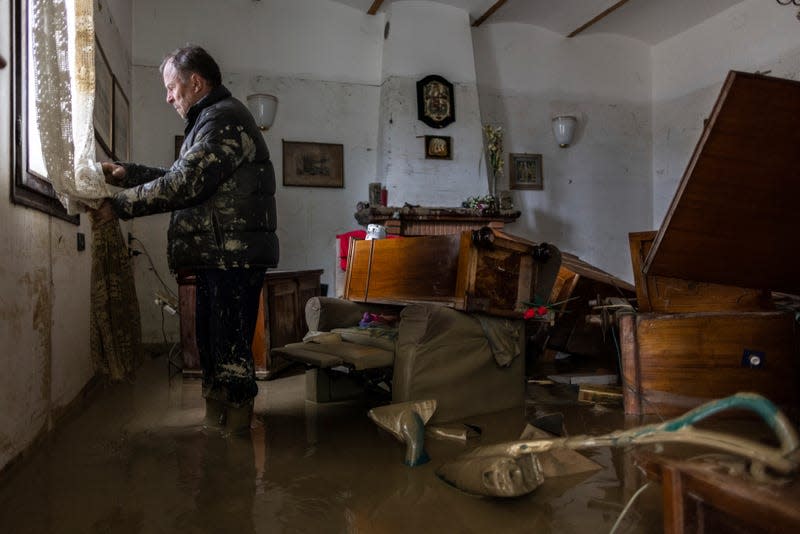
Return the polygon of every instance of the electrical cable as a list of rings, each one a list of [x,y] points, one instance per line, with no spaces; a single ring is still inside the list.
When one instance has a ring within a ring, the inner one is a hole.
[[[651,485],[651,482],[647,482],[647,483],[637,490],[630,499],[620,514],[615,523],[612,527],[609,534],[614,534],[632,505],[639,495]]]
[[[181,344],[178,342],[173,342],[171,347],[167,355],[167,361],[168,381],[170,381],[172,377],[183,369],[182,362],[178,361],[177,363],[173,360],[176,350]],[[161,326],[162,334],[165,344],[169,344],[166,333],[165,326],[165,317],[164,308],[161,306]],[[172,367],[176,367],[176,372],[172,374]]]
[[[152,270],[164,289],[170,294],[173,298],[178,299],[178,297],[175,293],[164,281],[158,272],[155,266],[151,256],[143,242],[136,237],[132,237],[130,241],[137,241],[143,249],[143,252],[147,258]]]

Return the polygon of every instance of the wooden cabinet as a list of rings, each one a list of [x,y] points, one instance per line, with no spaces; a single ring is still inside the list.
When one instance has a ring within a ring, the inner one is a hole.
[[[320,278],[323,269],[298,271],[284,270],[268,271],[266,275],[260,301],[257,322],[252,345],[256,374],[258,378],[268,378],[284,367],[286,362],[270,361],[270,349],[302,340],[307,330],[304,313],[305,302],[312,297],[320,295]],[[181,342],[183,354],[183,376],[201,376],[199,358],[195,336],[195,280],[193,275],[179,277],[179,297]]]
[[[257,324],[252,346],[257,376],[261,378],[268,378],[286,366],[288,362],[271,360],[270,349],[301,341],[307,330],[304,311],[306,302],[311,298],[320,295],[320,277],[324,270],[318,270],[290,271],[271,271],[267,273],[260,303]]]

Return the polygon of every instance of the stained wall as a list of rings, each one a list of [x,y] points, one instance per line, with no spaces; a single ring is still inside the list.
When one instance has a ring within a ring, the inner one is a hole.
[[[47,433],[93,376],[89,347],[89,293],[91,230],[85,215],[78,226],[10,202],[10,185],[13,178],[11,163],[11,35],[11,6],[9,0],[0,0],[0,52],[10,63],[0,74],[0,148],[0,189],[0,307],[0,368],[4,370],[0,375],[0,469],[19,455],[30,443]],[[122,0],[102,0],[101,4],[96,4],[98,36],[108,43],[110,62],[126,90],[130,90],[130,43],[123,40],[120,28],[129,27],[131,18],[128,3]],[[85,234],[87,249],[81,252],[77,250],[77,233]]]

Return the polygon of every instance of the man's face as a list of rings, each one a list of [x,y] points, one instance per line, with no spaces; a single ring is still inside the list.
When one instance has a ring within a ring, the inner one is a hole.
[[[202,97],[200,84],[198,84],[197,75],[192,74],[184,81],[170,60],[165,66],[163,72],[163,80],[167,93],[166,99],[168,103],[174,107],[177,112],[182,118],[186,118],[189,108],[197,102]]]

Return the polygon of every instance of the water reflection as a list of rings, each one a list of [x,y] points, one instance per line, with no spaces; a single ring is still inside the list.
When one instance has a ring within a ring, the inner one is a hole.
[[[193,496],[194,507],[177,518],[175,523],[176,531],[191,532],[235,532],[245,534],[256,533],[253,518],[253,507],[257,484],[257,471],[253,441],[249,438],[240,437],[226,438],[217,431],[201,431],[176,437],[176,454],[178,465],[178,479],[184,493]]]
[[[403,465],[405,446],[366,418],[367,405],[356,403],[318,405],[305,400],[303,375],[262,382],[250,436],[232,439],[201,427],[202,407],[198,383],[173,379],[169,385],[162,361],[153,361],[140,372],[138,384],[129,388],[111,388],[100,393],[85,412],[64,425],[63,429],[18,470],[0,482],[0,532],[148,533],[153,532],[305,532],[388,533],[423,532],[607,532],[643,479],[624,450],[601,449],[584,452],[603,469],[583,475],[548,480],[534,492],[519,499],[501,500],[469,496],[437,479],[436,468],[474,446],[516,439],[525,427],[527,414],[522,410],[471,418],[468,422],[484,429],[481,438],[467,442],[425,439],[431,462],[413,469]],[[529,405],[528,418],[537,413],[562,412],[569,434],[602,433],[626,425],[620,410],[600,414],[552,395]],[[651,532],[661,530],[659,490],[644,492],[623,524],[623,532]]]

